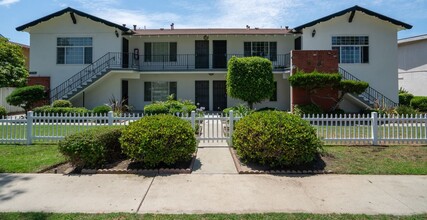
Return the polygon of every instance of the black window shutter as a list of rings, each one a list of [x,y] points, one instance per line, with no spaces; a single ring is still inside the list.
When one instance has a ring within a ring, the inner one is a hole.
[[[273,90],[273,94],[270,99],[270,101],[277,101],[277,81],[275,81],[274,84]]]
[[[170,42],[169,55],[169,61],[172,62],[176,62],[177,60],[177,42]]]
[[[252,56],[251,55],[251,42],[244,42],[244,57]]]
[[[151,62],[151,43],[145,43],[144,46],[144,62]]]
[[[169,92],[170,94],[174,94],[174,100],[177,100],[177,82],[169,82]]]
[[[270,60],[273,61],[277,61],[277,42],[270,42],[269,47],[270,45]]]
[[[362,49],[362,63],[369,63],[369,47],[367,46],[363,46]]]
[[[151,101],[151,82],[144,82],[144,101]]]

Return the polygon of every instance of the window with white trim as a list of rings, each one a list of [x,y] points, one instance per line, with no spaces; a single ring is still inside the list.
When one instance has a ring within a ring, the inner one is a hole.
[[[146,81],[148,82],[144,82],[144,101],[153,101],[151,102],[160,101],[166,101],[168,97],[172,94],[174,94],[174,98],[176,101],[177,93],[177,82],[159,81],[154,81],[150,82]]]
[[[176,62],[177,60],[177,43],[175,42],[146,42],[144,45],[144,61],[147,62]]]
[[[369,63],[369,36],[332,36],[332,49],[338,52],[339,63]]]
[[[276,61],[277,59],[277,42],[244,42],[244,55],[245,57],[252,56],[258,56],[267,58],[271,60],[272,61]]]
[[[92,37],[57,37],[57,64],[92,64],[92,56],[93,52],[92,43]]]

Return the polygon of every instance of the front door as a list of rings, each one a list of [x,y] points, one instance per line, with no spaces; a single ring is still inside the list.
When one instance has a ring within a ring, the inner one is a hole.
[[[226,81],[213,81],[213,111],[221,111],[227,107],[227,102],[226,85]]]
[[[209,110],[209,81],[195,81],[195,102],[198,108],[204,107],[205,110]]]
[[[195,43],[195,68],[198,69],[205,69],[209,68],[209,41],[205,40],[196,40]]]
[[[227,41],[223,40],[214,40],[213,43],[213,68],[224,68],[225,70],[227,63]]]
[[[127,39],[125,38],[123,38],[122,41],[122,68],[128,68],[129,66],[129,43]]]

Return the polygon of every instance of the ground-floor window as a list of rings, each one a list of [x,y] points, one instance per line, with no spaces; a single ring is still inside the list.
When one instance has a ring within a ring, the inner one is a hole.
[[[177,82],[159,81],[154,81],[150,82],[146,81],[148,82],[144,82],[144,101],[153,101],[151,102],[160,101],[166,101],[168,97],[172,94],[174,95],[174,99],[176,100],[177,96]]]

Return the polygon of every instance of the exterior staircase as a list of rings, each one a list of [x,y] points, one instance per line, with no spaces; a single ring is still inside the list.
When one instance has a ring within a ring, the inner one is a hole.
[[[112,68],[121,68],[121,60],[122,56],[121,53],[115,53],[109,52],[71,77],[50,91],[50,102],[60,99],[69,99],[73,97],[98,80],[108,73]]]
[[[350,94],[352,97],[356,99],[362,103],[367,107],[371,109],[376,107],[383,108],[387,108],[396,107],[398,104],[387,97],[375,89],[370,86],[361,94],[359,95],[354,94]],[[339,73],[341,74],[342,78],[346,80],[349,80],[362,81],[347,71],[340,67],[339,68]]]

